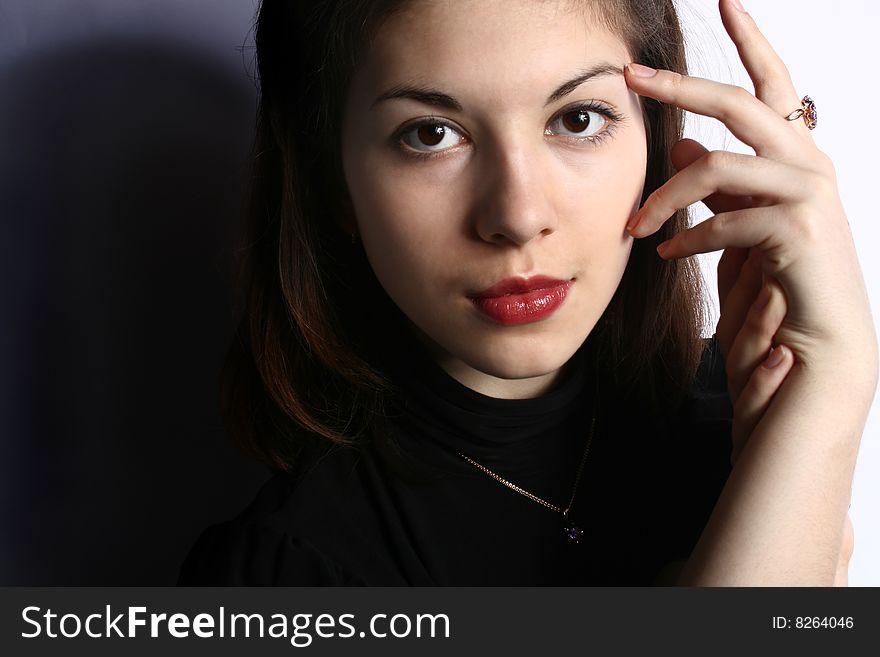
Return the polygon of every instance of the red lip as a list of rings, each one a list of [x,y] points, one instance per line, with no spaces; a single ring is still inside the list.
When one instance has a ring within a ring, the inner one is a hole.
[[[520,294],[539,289],[553,288],[562,285],[566,285],[569,281],[541,275],[537,275],[527,279],[522,277],[513,277],[505,279],[482,291],[472,295],[471,298],[486,298],[499,297],[512,294]]]
[[[475,308],[485,317],[500,324],[508,326],[532,323],[549,318],[563,303],[574,280],[557,279],[545,276],[535,276],[529,279],[521,278],[508,278],[479,293],[470,297]]]

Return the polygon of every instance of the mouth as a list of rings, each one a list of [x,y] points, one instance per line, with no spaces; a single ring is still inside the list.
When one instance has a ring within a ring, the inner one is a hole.
[[[554,288],[571,283],[575,279],[559,279],[543,275],[537,275],[529,278],[521,277],[511,277],[502,280],[482,291],[468,296],[473,299],[492,298],[529,293],[534,291]]]
[[[507,278],[475,295],[468,295],[473,304],[483,317],[499,324],[507,326],[533,323],[550,317],[563,303],[575,279],[564,280],[543,276],[536,276],[528,279],[520,278]]]

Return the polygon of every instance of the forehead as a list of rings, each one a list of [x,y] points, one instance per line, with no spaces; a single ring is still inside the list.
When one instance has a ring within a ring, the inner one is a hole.
[[[367,87],[376,90],[395,84],[415,82],[437,83],[467,93],[478,93],[483,100],[509,101],[513,97],[545,100],[548,88],[573,71],[598,62],[622,66],[630,60],[625,42],[589,11],[588,3],[557,0],[422,0],[409,3],[380,26],[360,66],[360,76]]]

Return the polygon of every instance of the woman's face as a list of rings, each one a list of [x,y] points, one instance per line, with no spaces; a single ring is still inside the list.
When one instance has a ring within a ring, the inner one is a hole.
[[[358,230],[369,261],[381,285],[406,316],[439,365],[460,382],[481,393],[500,398],[529,398],[552,388],[564,365],[584,342],[609,303],[625,270],[632,243],[624,225],[639,206],[646,169],[646,139],[638,97],[627,89],[621,69],[631,59],[623,42],[582,10],[568,10],[568,3],[525,0],[437,0],[412,3],[378,30],[372,50],[365,53],[349,91],[342,128],[342,159]],[[476,303],[471,297],[507,278],[540,276],[566,281],[569,285],[520,297],[499,297]]]

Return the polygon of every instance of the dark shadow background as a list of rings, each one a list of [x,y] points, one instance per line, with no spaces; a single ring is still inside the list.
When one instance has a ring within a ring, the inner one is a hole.
[[[115,35],[105,27],[93,39],[74,18],[69,21],[76,38],[55,42],[38,32],[47,19],[59,30],[58,16],[40,14],[65,3],[4,2],[0,20],[16,19],[15,29],[31,30],[24,38],[7,25],[0,54],[0,413],[0,585],[172,585],[185,553],[204,526],[230,517],[249,501],[268,472],[238,453],[225,436],[219,420],[217,375],[232,332],[231,261],[252,134],[257,92],[246,68],[251,55],[240,52],[253,14],[251,3],[241,2],[240,39],[221,42],[222,58],[210,53],[210,39],[165,38],[160,34]],[[78,2],[81,9],[130,5],[138,3]]]

